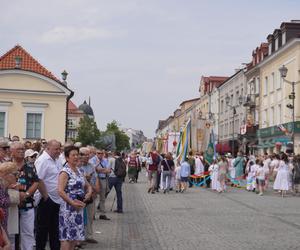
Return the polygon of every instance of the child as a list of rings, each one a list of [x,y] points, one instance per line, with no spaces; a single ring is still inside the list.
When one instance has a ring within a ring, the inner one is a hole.
[[[255,165],[253,161],[249,162],[248,167],[247,165],[246,172],[248,173],[247,178],[247,185],[246,189],[249,191],[253,191],[254,193],[256,186],[256,172],[258,168],[259,160],[256,160],[257,165],[256,163]]]
[[[262,196],[263,194],[264,189],[265,185],[266,171],[266,169],[264,168],[264,164],[260,161],[258,165],[258,167],[256,171],[257,185],[258,183],[259,195]]]
[[[217,163],[217,160],[214,160],[212,164],[213,165],[210,165],[209,169],[208,169],[210,173],[211,183],[211,189],[215,191],[218,191],[220,188],[220,183],[218,179],[219,173],[219,167]]]
[[[191,168],[189,162],[188,164],[188,159],[186,158],[187,159],[183,159],[185,160],[181,162],[181,169],[180,173],[181,179],[181,190],[182,194],[187,188],[187,186],[189,179],[189,177],[191,172]]]

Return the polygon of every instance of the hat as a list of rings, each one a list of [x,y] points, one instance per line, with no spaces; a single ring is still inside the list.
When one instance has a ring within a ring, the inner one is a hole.
[[[9,145],[7,141],[0,141],[0,148],[9,148]]]
[[[25,158],[30,157],[31,157],[36,154],[37,156],[38,154],[38,152],[36,151],[31,150],[33,149],[27,149],[25,152]]]

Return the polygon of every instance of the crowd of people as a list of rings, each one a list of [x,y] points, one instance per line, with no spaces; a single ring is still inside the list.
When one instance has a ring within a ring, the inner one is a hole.
[[[153,150],[146,158],[147,168],[147,173],[149,181],[149,187],[148,192],[155,193],[161,189],[165,193],[173,189],[177,192],[182,192],[186,191],[187,187],[191,187],[195,184],[195,180],[202,185],[210,188],[215,191],[220,193],[225,192],[228,186],[243,188],[249,191],[253,191],[262,196],[266,190],[272,188],[283,197],[289,192],[296,194],[299,192],[300,182],[300,155],[293,156],[282,152],[270,155],[266,153],[263,155],[253,155],[245,156],[242,152],[238,152],[235,159],[230,153],[216,157],[210,164],[205,158],[203,153],[196,153],[190,152],[188,156],[180,161],[170,154],[160,154]]]
[[[115,189],[117,204],[115,213],[123,214],[122,186],[127,174],[130,185],[138,182],[139,174],[144,168],[149,182],[148,193],[153,194],[161,191],[166,194],[173,190],[177,193],[185,193],[188,188],[198,184],[204,185],[219,193],[225,192],[228,186],[243,187],[247,190],[257,192],[260,196],[273,185],[273,189],[284,197],[289,190],[296,194],[299,190],[300,180],[300,155],[293,156],[282,153],[270,155],[256,156],[252,155],[244,156],[240,151],[234,159],[231,154],[219,156],[210,163],[205,158],[203,153],[190,153],[180,160],[170,153],[161,154],[154,150],[146,155],[142,155],[138,152],[134,151],[128,154],[117,152],[107,152],[91,146],[84,147],[79,143],[67,143],[63,145],[56,140],[28,142],[21,142],[18,137],[13,137],[11,141],[0,140],[0,249],[29,249],[45,250],[47,243],[51,249],[58,249],[69,250],[83,247],[84,242],[94,244],[98,243],[94,238],[93,223],[94,219],[111,220],[106,214],[106,199],[111,189]],[[100,216],[96,217],[96,205]]]
[[[114,212],[123,214],[122,185],[126,172],[126,157],[118,152],[107,152],[99,150],[92,146],[83,147],[78,143],[68,143],[62,146],[57,140],[42,140],[31,143],[30,141],[22,142],[15,136],[13,141],[0,140],[0,219],[1,223],[0,238],[0,249],[13,249],[30,250],[34,249],[45,250],[47,243],[52,250],[69,250],[83,247],[84,243],[98,243],[93,236],[93,223],[94,219],[110,220],[106,215],[105,200],[111,189],[115,188],[117,200],[117,208]],[[99,202],[98,207],[100,216],[96,218],[95,204],[97,200],[99,195]]]

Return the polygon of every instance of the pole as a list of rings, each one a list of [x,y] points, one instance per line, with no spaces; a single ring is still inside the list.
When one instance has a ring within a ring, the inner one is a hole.
[[[292,98],[293,98],[292,102],[293,108],[292,112],[293,112],[292,116],[293,120],[292,133],[292,141],[293,145],[292,150],[293,148],[293,153],[295,156],[295,82],[292,82]]]
[[[232,132],[233,130],[232,139],[232,157],[234,157],[234,145],[235,147],[234,138],[234,119],[235,111],[235,107],[233,107],[233,122],[232,120],[233,127]]]

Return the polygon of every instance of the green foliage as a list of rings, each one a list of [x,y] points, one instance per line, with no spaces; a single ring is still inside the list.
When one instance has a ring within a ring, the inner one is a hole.
[[[124,132],[119,129],[119,125],[118,125],[117,121],[113,120],[112,122],[107,124],[107,128],[105,132],[105,133],[110,132],[114,133],[116,138],[116,150],[118,151],[127,150],[125,149],[130,149],[129,138]]]
[[[80,119],[80,121],[78,131],[78,136],[76,139],[76,141],[82,142],[83,146],[90,145],[95,145],[100,136],[100,132],[95,121],[91,118],[89,118],[86,114],[84,117]]]

